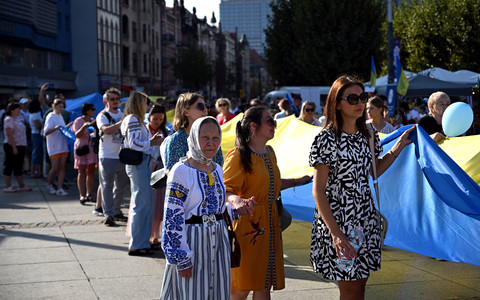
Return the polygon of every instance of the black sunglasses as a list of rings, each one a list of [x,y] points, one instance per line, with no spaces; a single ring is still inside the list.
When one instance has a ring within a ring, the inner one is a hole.
[[[200,111],[208,110],[209,108],[209,106],[208,105],[201,102],[198,102],[197,105],[197,109],[202,110]]]
[[[316,110],[312,108],[306,108],[305,111],[308,112],[313,112]]]
[[[342,99],[346,100],[350,105],[354,105],[358,104],[359,100],[364,104],[368,102],[368,99],[369,97],[367,92],[364,92],[359,95],[355,94],[350,94],[346,96],[343,98]]]
[[[226,103],[219,103],[218,105],[219,107],[228,106],[228,104]]]
[[[265,120],[264,121],[273,127],[277,127],[277,123],[276,120],[273,119],[273,118],[269,118]]]

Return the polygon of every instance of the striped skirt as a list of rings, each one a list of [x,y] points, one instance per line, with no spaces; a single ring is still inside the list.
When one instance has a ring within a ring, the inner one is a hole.
[[[212,299],[230,299],[230,249],[227,230],[224,221],[217,221],[213,225],[195,224],[186,224],[187,242],[193,252],[192,262],[193,268],[193,276],[190,278],[181,277],[177,272],[176,265],[166,264],[160,299],[184,300],[192,300],[197,299],[201,300]]]

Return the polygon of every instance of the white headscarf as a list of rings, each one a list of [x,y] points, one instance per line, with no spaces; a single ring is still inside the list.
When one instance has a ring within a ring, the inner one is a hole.
[[[192,158],[197,161],[203,164],[209,165],[212,161],[212,159],[207,158],[202,151],[199,144],[199,140],[200,128],[204,121],[208,119],[212,119],[217,126],[219,131],[220,137],[220,141],[222,137],[222,132],[219,124],[217,120],[211,116],[207,116],[198,119],[194,121],[191,128],[189,136],[187,141],[189,149],[186,155],[188,158]],[[215,150],[218,151],[218,148]]]

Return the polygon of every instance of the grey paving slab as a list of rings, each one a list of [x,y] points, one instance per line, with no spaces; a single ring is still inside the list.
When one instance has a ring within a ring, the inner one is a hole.
[[[82,270],[77,262],[61,262],[57,263],[46,263],[26,264],[8,265],[2,266],[2,275],[0,278],[0,284],[30,283],[43,282],[51,282],[75,280],[86,280],[86,277]]]
[[[13,249],[45,248],[58,247],[67,246],[67,241],[59,227],[51,227],[49,228],[39,228],[17,229],[12,229],[0,230],[0,250]]]
[[[159,299],[161,291],[163,275],[154,275],[150,276],[140,276],[116,278],[94,279],[90,281],[100,300],[101,299],[107,300],[128,299]]]
[[[129,257],[126,251],[123,258],[81,261],[82,266],[88,278],[93,279],[118,278],[125,277],[147,276],[152,275],[163,275],[164,271],[164,264],[158,263],[151,257]]]
[[[295,299],[295,300],[299,299],[304,300],[320,300],[318,299],[327,300],[339,300],[339,294],[338,289],[336,286],[335,288],[323,289],[318,289],[298,290],[292,291],[287,289],[279,291],[274,291],[271,295],[271,300],[291,300]]]
[[[94,300],[98,298],[95,292],[87,280],[75,280],[71,281],[45,282],[40,282],[16,284],[0,285],[0,299],[4,300],[19,299],[69,299],[76,300],[80,299],[85,300]]]
[[[0,250],[0,265],[34,264],[35,263],[59,262],[76,261],[76,259],[68,245],[63,246],[65,247],[34,248],[22,249],[17,249],[13,251],[9,249],[7,250]]]
[[[103,245],[95,244],[89,244],[87,243],[83,245],[72,244],[71,249],[78,260],[82,262],[92,260],[90,261],[109,259],[124,259],[127,252],[128,247],[128,243],[118,244]]]
[[[441,281],[427,282],[423,281],[417,282],[404,282],[396,284],[378,285],[367,283],[365,299],[417,299],[428,300],[451,299],[480,299],[480,294],[479,292],[461,285],[445,280],[439,280]]]

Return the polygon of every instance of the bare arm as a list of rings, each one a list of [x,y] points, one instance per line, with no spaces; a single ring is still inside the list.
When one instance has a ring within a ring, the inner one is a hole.
[[[295,186],[302,185],[309,181],[311,178],[310,176],[306,175],[301,177],[295,178],[291,178],[281,179],[281,190],[284,190]]]
[[[9,142],[8,143],[12,146],[14,155],[18,154],[18,152],[15,141],[14,140],[13,133],[13,129],[11,128],[6,128],[6,134]]]
[[[57,126],[49,130],[44,133],[45,135],[46,136],[47,136],[54,132],[55,131],[60,129],[61,125],[57,125]]]
[[[382,158],[377,158],[376,163],[377,161],[377,175],[378,177],[384,173],[393,163],[398,156],[404,148],[406,146],[412,143],[412,141],[409,137],[410,132],[412,132],[415,128],[415,126],[411,126],[413,127],[409,129],[402,134],[395,144]]]
[[[48,83],[44,83],[40,89],[39,96],[39,100],[41,107],[45,110],[49,109],[48,108],[47,104],[46,106],[46,101],[45,92],[47,89]]]
[[[111,135],[118,131],[122,123],[122,120],[121,120],[116,123],[111,125],[103,125],[100,129],[103,133],[107,135]]]
[[[340,253],[342,253],[348,257],[354,255],[355,249],[350,244],[346,236],[339,227],[334,216],[325,192],[329,171],[329,166],[320,164],[314,167],[313,185],[312,192],[316,205],[318,211],[329,230],[336,249],[337,255],[340,259]]]

